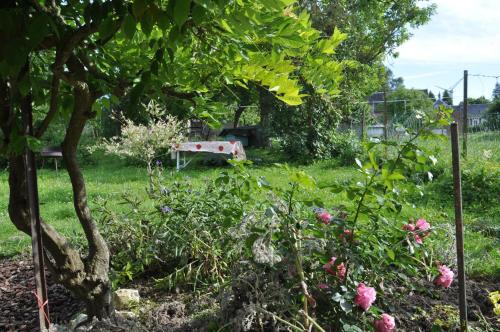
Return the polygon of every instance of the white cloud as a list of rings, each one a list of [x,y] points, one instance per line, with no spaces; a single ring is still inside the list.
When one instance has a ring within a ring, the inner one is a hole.
[[[434,77],[442,75],[444,73],[446,73],[446,71],[431,71],[433,72],[428,72],[419,74],[411,75],[407,75],[406,74],[405,79],[417,79],[421,78]]]
[[[415,31],[413,37],[399,48],[400,59],[405,60],[434,63],[443,62],[468,63],[500,63],[500,7],[500,0],[478,0],[474,1],[464,0],[434,0],[438,7],[436,13],[429,24]]]

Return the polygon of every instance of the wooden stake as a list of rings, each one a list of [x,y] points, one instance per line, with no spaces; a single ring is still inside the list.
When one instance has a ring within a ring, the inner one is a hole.
[[[467,314],[466,291],[465,276],[464,255],[463,232],[462,198],[460,162],[458,131],[457,122],[452,123],[450,128],[451,134],[452,156],[453,175],[454,185],[455,216],[456,236],[456,242],[457,260],[458,272],[459,294],[460,326],[462,332],[467,331]]]
[[[384,140],[387,141],[388,137],[388,129],[387,131],[388,117],[387,100],[387,96],[386,89],[385,87],[383,92],[384,106],[384,111],[383,115],[384,127]]]
[[[32,252],[36,290],[36,298],[39,314],[39,321],[40,331],[46,331],[50,327],[48,302],[47,301],[47,291],[43,253],[43,247],[39,207],[36,167],[34,154],[29,147],[26,147],[24,158],[25,174],[29,215],[31,227]],[[32,100],[29,93],[24,99],[21,106],[23,119],[24,133],[27,136],[33,136],[32,115]]]
[[[463,116],[463,154],[464,158],[467,158],[467,147],[468,125],[468,71],[464,69],[464,83]]]

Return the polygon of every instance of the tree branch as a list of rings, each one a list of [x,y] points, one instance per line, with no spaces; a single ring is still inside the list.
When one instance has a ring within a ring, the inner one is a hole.
[[[59,92],[60,80],[63,75],[63,69],[70,56],[71,56],[74,49],[78,44],[90,35],[97,31],[97,25],[93,24],[89,25],[85,25],[72,31],[71,33],[60,42],[56,51],[56,57],[53,66],[53,74],[51,86],[51,98],[48,113],[35,132],[35,137],[40,138],[47,129],[57,112],[58,105],[57,100]]]
[[[169,86],[163,86],[161,90],[165,95],[181,99],[189,100],[190,101],[194,104],[196,104],[194,100],[194,98],[198,95],[194,92],[184,92],[176,91],[173,87]]]
[[[54,18],[57,23],[62,26],[65,26],[66,24],[65,20],[60,13],[60,8],[56,5],[55,1],[52,1],[49,8],[43,5],[37,0],[32,0],[32,3],[36,10],[40,12],[44,13]]]

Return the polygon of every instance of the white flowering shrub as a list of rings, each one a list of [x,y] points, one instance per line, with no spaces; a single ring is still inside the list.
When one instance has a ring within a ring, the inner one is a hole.
[[[100,146],[106,153],[134,159],[145,162],[148,167],[148,171],[151,171],[153,161],[171,149],[172,145],[179,143],[185,140],[185,136],[186,124],[173,116],[166,114],[165,110],[156,102],[152,99],[146,107],[146,110],[150,119],[148,125],[136,124],[131,119],[121,119],[122,123],[121,135],[103,141]]]

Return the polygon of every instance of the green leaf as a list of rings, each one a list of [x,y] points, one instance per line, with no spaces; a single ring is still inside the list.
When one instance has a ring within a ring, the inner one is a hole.
[[[27,37],[29,38],[29,42],[32,48],[36,47],[44,38],[48,32],[48,17],[43,14],[35,14],[32,20],[30,20],[27,30]]]
[[[291,174],[290,179],[291,181],[296,183],[304,187],[305,188],[312,189],[316,188],[316,183],[313,178],[302,171],[298,171],[300,172],[295,172]]]
[[[132,9],[133,13],[136,18],[141,18],[144,13],[146,10],[147,4],[146,0],[135,0],[133,4]]]
[[[393,250],[391,249],[386,249],[387,256],[393,261],[395,260],[395,254]]]
[[[225,30],[231,33],[234,33],[230,26],[229,25],[226,20],[222,19],[220,22],[221,25],[224,29]]]
[[[100,24],[99,29],[100,38],[103,39],[105,39],[110,36],[113,32],[114,26],[114,22],[112,17],[108,17]]]
[[[433,325],[431,329],[431,332],[441,332],[443,331],[441,327],[438,325]]]
[[[352,325],[344,324],[342,327],[343,332],[364,332],[360,328],[354,325]]]
[[[150,35],[151,32],[153,27],[154,21],[153,23],[153,18],[152,14],[150,10],[147,11],[143,13],[145,14],[142,16],[141,23],[141,29],[146,35]]]
[[[157,23],[160,29],[165,30],[169,27],[170,21],[168,15],[165,11],[159,11],[157,14]]]
[[[194,20],[195,24],[199,25],[205,21],[207,14],[206,10],[201,6],[197,4],[196,3],[193,7],[192,14],[193,22]]]
[[[32,136],[27,136],[26,139],[26,144],[29,149],[35,152],[40,151],[42,148],[42,142],[38,139]]]
[[[379,167],[376,161],[375,155],[373,151],[370,151],[368,154],[372,167],[376,170],[380,169],[379,168]]]
[[[122,25],[122,30],[124,34],[127,38],[132,39],[136,31],[136,22],[132,15],[128,14],[127,14],[124,19]]]
[[[341,309],[346,313],[348,313],[352,312],[352,310],[353,306],[352,306],[351,302],[345,301],[341,301],[340,304]]]
[[[189,15],[190,10],[191,0],[175,0],[173,15],[175,23],[180,27],[184,24],[187,19]]]
[[[392,180],[404,180],[406,177],[403,175],[397,172],[395,172],[393,173],[387,177],[387,179]]]

